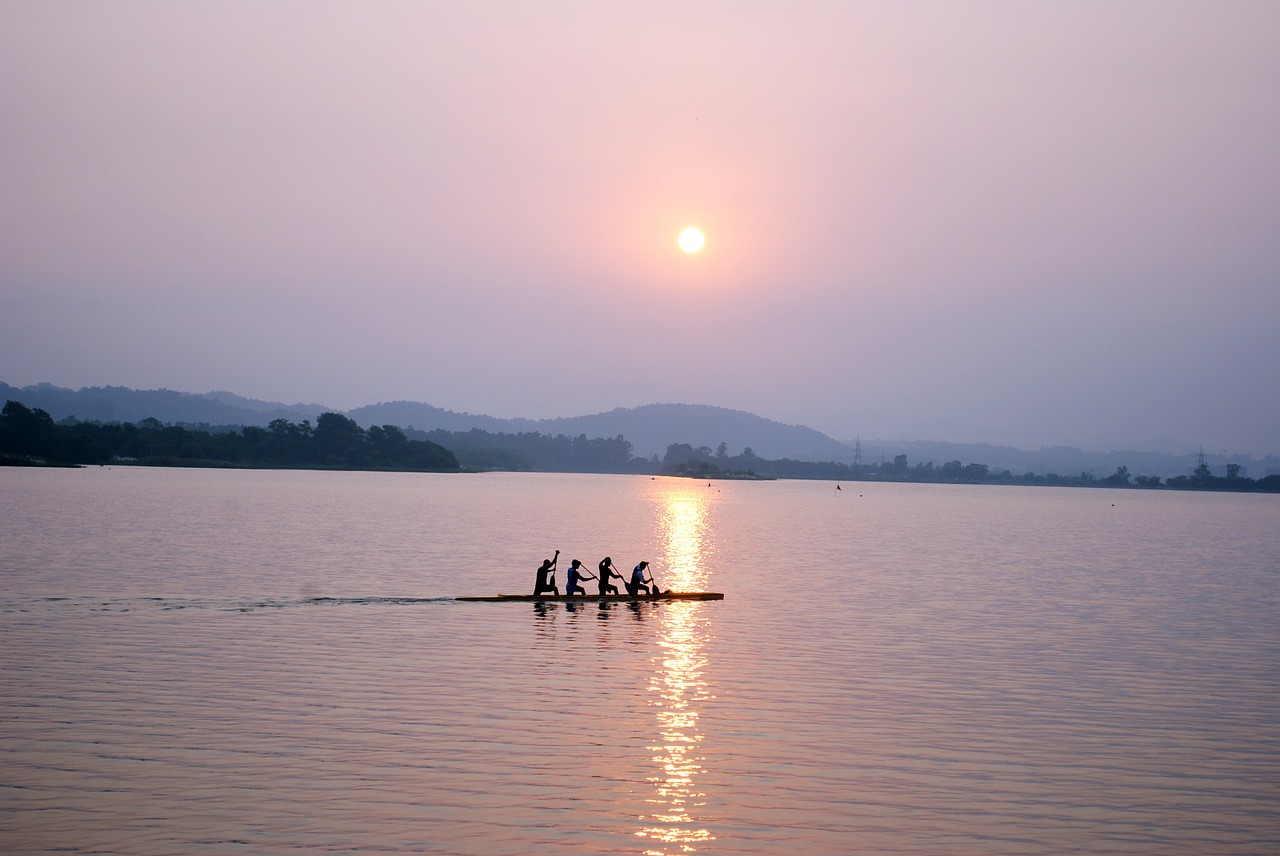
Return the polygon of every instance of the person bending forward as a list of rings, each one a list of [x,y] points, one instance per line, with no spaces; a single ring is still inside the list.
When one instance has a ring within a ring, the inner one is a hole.
[[[652,579],[651,574],[647,579],[644,572],[648,566],[648,561],[641,561],[633,570],[630,581],[626,585],[628,594],[634,597],[642,593],[646,595],[650,595],[650,590],[646,583],[652,583]]]

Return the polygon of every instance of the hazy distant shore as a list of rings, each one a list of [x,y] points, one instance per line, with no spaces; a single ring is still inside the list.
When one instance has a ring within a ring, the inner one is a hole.
[[[276,419],[266,428],[247,426],[219,431],[186,428],[149,419],[139,423],[55,422],[48,412],[10,400],[0,414],[0,465],[107,465],[444,472],[513,471],[646,474],[734,480],[788,479],[977,484],[997,484],[1280,492],[1280,474],[1253,480],[1230,465],[1225,476],[1215,476],[1203,458],[1191,475],[1168,478],[1133,474],[1122,464],[1110,475],[1015,472],[979,462],[910,462],[904,453],[878,465],[762,458],[749,447],[732,456],[723,442],[716,450],[679,443],[669,444],[664,458],[634,456],[631,443],[620,435],[609,439],[526,433],[514,435],[481,431],[410,433],[391,425],[362,428],[354,420],[336,413],[322,413],[315,424]]]
[[[18,389],[0,382],[0,401],[12,400],[47,412],[56,423],[141,423],[153,418],[166,425],[221,434],[250,427],[267,428],[274,422],[314,424],[323,413],[340,413],[365,430],[393,424],[411,439],[439,442],[481,469],[576,469],[584,471],[654,471],[652,465],[636,468],[627,458],[663,461],[673,444],[698,449],[741,450],[770,461],[792,461],[783,477],[812,477],[804,468],[829,463],[851,466],[863,474],[873,465],[875,475],[899,477],[892,462],[906,454],[913,468],[919,463],[980,462],[991,471],[1105,478],[1123,467],[1136,477],[1190,478],[1201,462],[1198,444],[1166,439],[1104,452],[1061,446],[1024,449],[987,443],[870,439],[839,441],[806,426],[780,423],[748,412],[704,405],[658,404],[614,410],[593,415],[539,420],[495,417],[450,411],[420,402],[398,401],[366,406],[343,412],[315,404],[287,404],[245,398],[228,392],[195,393],[94,386],[73,390],[42,383]],[[1213,451],[1211,446],[1203,460],[1215,477],[1239,476],[1257,479],[1280,473],[1280,456]],[[835,469],[822,477],[853,478],[849,471]],[[629,450],[614,442],[620,437],[630,444]],[[572,450],[560,438],[573,438]],[[570,450],[576,459],[565,464]]]

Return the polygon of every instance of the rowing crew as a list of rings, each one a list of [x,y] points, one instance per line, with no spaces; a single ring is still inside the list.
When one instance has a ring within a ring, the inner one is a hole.
[[[660,593],[651,573],[647,571],[649,563],[643,560],[634,568],[629,581],[616,571],[611,558],[606,556],[598,565],[598,576],[588,573],[578,558],[572,561],[567,573],[566,595],[586,594],[585,590],[579,583],[585,580],[597,580],[599,595],[618,594],[618,588],[610,583],[610,578],[616,578],[623,582],[628,594],[633,597]],[[534,596],[546,593],[560,594],[554,576],[560,551],[556,549],[554,558],[544,560],[536,572]]]

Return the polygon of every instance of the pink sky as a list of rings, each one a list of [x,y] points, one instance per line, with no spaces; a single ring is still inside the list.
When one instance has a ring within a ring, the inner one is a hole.
[[[7,3],[0,17],[0,382],[211,390],[344,407],[402,398],[501,416],[575,415],[654,402],[709,403],[812,426],[839,438],[901,438],[1113,448],[1170,436],[1207,449],[1280,453],[1280,3],[1269,2],[821,3]],[[705,230],[706,250],[686,257],[674,241],[686,224]]]

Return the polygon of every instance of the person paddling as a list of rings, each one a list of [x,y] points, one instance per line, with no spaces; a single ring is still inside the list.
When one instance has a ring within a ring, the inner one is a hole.
[[[610,584],[609,580],[615,577],[625,584],[625,577],[618,573],[612,563],[612,558],[607,556],[598,564],[598,590],[600,595],[603,596],[610,594],[618,595],[618,590],[616,586]]]
[[[587,579],[598,579],[593,575],[586,574],[580,560],[573,559],[567,573],[567,585],[565,594],[569,595],[579,594],[586,595],[585,588],[578,584],[580,580]]]
[[[633,570],[630,581],[625,584],[629,595],[633,597],[637,596],[641,592],[647,596],[651,593],[649,588],[646,583],[652,583],[652,576],[646,579],[645,574],[645,570],[649,563],[645,560],[637,564]]]
[[[534,597],[547,592],[553,593],[558,596],[560,592],[554,581],[554,575],[560,551],[556,549],[554,559],[545,559],[536,572]]]

